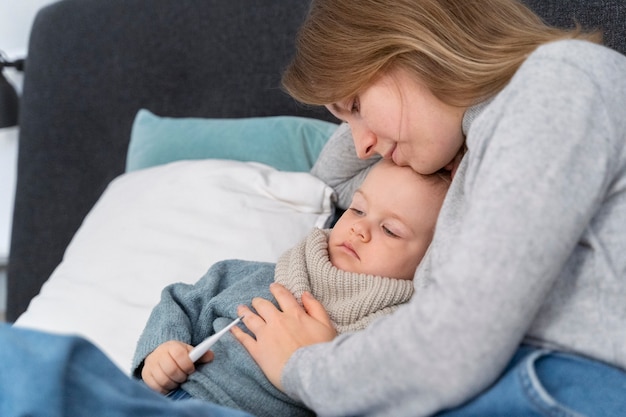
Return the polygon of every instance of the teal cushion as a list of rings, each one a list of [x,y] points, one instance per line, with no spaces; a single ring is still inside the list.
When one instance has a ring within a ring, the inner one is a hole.
[[[179,160],[212,159],[223,159],[261,162],[282,171],[306,172],[310,170],[327,140],[337,128],[336,124],[315,119],[289,116],[280,116],[233,119],[172,118],[158,116],[143,108],[138,112],[133,125],[126,163],[126,171],[133,171]]]

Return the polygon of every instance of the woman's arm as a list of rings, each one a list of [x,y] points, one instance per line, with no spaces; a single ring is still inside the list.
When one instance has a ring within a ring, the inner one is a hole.
[[[620,166],[615,144],[624,138],[616,135],[615,121],[607,118],[612,108],[623,108],[625,103],[608,103],[598,89],[598,77],[580,69],[571,57],[584,51],[575,51],[564,60],[549,54],[532,56],[505,90],[489,106],[471,128],[467,153],[454,180],[440,217],[433,247],[427,258],[433,284],[415,294],[412,300],[393,314],[377,321],[363,331],[339,337],[330,342],[297,349],[294,354],[277,362],[284,390],[322,415],[429,415],[447,407],[453,407],[476,395],[496,379],[523,338],[553,287],[581,236],[603,199],[610,178]],[[263,326],[266,335],[260,344],[285,330],[273,312]],[[576,63],[594,62],[595,69],[604,65],[595,57],[578,59]],[[560,53],[571,49],[574,45],[560,45]]]

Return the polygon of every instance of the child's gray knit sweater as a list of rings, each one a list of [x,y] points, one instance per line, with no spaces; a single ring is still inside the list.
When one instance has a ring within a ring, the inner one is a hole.
[[[411,417],[426,416],[457,405],[478,394],[498,377],[521,341],[578,353],[626,369],[626,56],[588,42],[568,40],[544,45],[531,54],[505,89],[485,105],[468,109],[464,122],[468,150],[451,185],[440,214],[433,243],[418,270],[414,283],[427,285],[395,313],[380,320],[363,331],[338,337],[334,342],[298,349],[284,368],[282,382],[288,393],[324,416],[344,415]],[[320,160],[315,172],[318,176],[345,179],[356,158],[353,152],[341,154],[342,164]],[[341,149],[352,139],[344,132]],[[343,184],[343,193],[351,192],[350,186]],[[329,148],[322,155],[334,154]]]
[[[132,365],[133,374],[139,378],[144,358],[164,341],[179,340],[194,346],[221,329],[236,317],[236,307],[241,304],[249,305],[253,297],[262,297],[273,300],[268,286],[274,279],[294,292],[298,299],[305,290],[311,292],[325,307],[339,332],[362,329],[374,319],[392,311],[411,297],[413,290],[412,281],[339,271],[329,262],[327,247],[327,231],[314,229],[306,239],[283,255],[275,268],[275,264],[237,260],[218,262],[194,285],[174,284],[164,288],[160,303],[154,308],[138,343]],[[207,400],[215,403],[248,411],[256,416],[281,417],[311,416],[311,412],[273,387],[243,347],[230,333],[212,347],[216,357],[210,364],[199,365],[196,370],[181,387],[195,398]]]

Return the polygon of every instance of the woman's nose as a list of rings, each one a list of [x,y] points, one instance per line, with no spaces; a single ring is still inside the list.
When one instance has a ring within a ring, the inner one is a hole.
[[[368,242],[371,238],[371,236],[370,231],[366,224],[365,225],[363,221],[358,221],[354,223],[353,224],[351,230],[359,239],[360,240],[364,242]]]
[[[375,155],[375,151],[374,149],[377,143],[377,139],[374,133],[368,129],[363,127],[350,125],[357,155],[361,159],[367,159]]]

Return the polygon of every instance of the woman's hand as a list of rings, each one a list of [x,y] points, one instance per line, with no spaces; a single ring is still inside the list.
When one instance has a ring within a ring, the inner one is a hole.
[[[280,307],[280,311],[270,301],[260,298],[253,299],[252,306],[258,313],[254,314],[247,306],[239,306],[237,314],[245,316],[243,320],[248,329],[255,335],[256,339],[237,327],[231,330],[234,335],[243,345],[261,368],[267,377],[278,389],[283,390],[281,383],[281,377],[284,366],[295,351],[301,347],[332,340],[337,334],[325,309],[310,293],[306,292],[302,295],[303,309],[298,303],[296,299],[289,291],[279,284],[274,283],[269,287]]]
[[[149,355],[145,359],[143,368],[141,374],[142,379],[149,387],[158,392],[165,394],[179,387],[195,369],[194,364],[189,357],[189,353],[194,347],[179,341],[171,340],[160,345]],[[213,352],[209,351],[198,360],[199,363],[206,363],[213,360]]]

